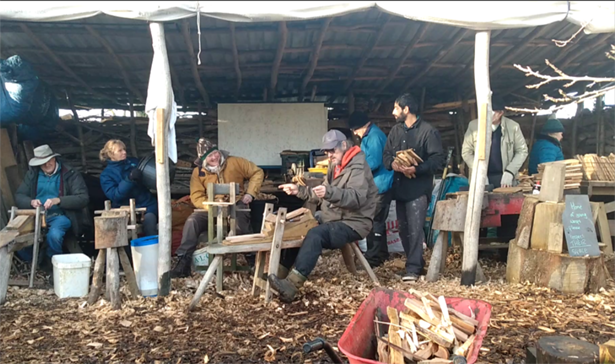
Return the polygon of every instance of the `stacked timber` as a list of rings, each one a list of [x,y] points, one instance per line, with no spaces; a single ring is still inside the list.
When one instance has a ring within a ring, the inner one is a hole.
[[[605,286],[608,273],[605,267],[605,258],[612,258],[613,250],[608,224],[602,223],[607,220],[603,203],[590,202],[586,195],[568,195],[565,203],[563,193],[566,169],[563,163],[550,163],[545,166],[541,191],[538,196],[526,196],[519,216],[515,238],[509,245],[506,277],[509,283],[523,283],[527,281],[541,286],[548,287],[567,294],[595,293]],[[592,228],[598,220],[599,234]],[[602,243],[598,244],[598,236]]]
[[[418,166],[418,164],[424,161],[413,151],[415,150],[411,148],[406,150],[396,152],[396,157],[394,162],[402,166],[407,167],[414,167]],[[409,178],[414,178],[416,177],[414,173],[409,174],[404,174]]]
[[[611,153],[608,157],[604,156],[599,156],[596,154],[577,155],[577,159],[582,166],[583,166],[584,176],[587,181],[592,181],[615,182],[615,154]]]
[[[538,164],[538,173],[533,176],[535,181],[542,182],[542,178],[545,168],[547,165],[556,163],[565,164],[565,178],[564,189],[574,189],[579,188],[583,177],[582,165],[579,160],[575,159],[569,159],[561,161]]]
[[[469,358],[472,353],[479,322],[475,318],[464,315],[448,306],[443,295],[437,298],[430,294],[416,291],[411,288],[410,293],[415,297],[406,299],[404,303],[405,309],[401,310],[388,306],[386,314],[388,321],[384,318],[385,314],[378,308],[374,322],[376,330],[377,346],[377,360],[382,363],[397,364],[403,364],[406,359],[412,362],[423,363],[452,363],[451,359],[454,355]]]
[[[522,189],[522,192],[527,193],[532,192],[533,189],[535,184],[533,176],[523,174],[519,174],[518,177],[519,184],[516,186]]]

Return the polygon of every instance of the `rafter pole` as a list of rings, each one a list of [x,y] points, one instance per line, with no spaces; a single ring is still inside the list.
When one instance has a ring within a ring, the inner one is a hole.
[[[404,87],[404,92],[405,92],[429,72],[434,66],[437,63],[447,55],[470,31],[466,29],[460,29],[457,34],[447,45],[443,46],[437,54],[422,71],[413,77]]]
[[[193,45],[190,34],[189,24],[187,20],[183,20],[181,25],[181,29],[184,40],[189,56],[189,60],[194,81],[199,92],[204,102],[206,108],[210,108],[211,104],[209,96],[205,88],[202,83],[198,70],[196,62],[196,56],[194,52]]]
[[[329,26],[333,18],[331,17],[325,19],[321,27],[318,38],[314,45],[314,48],[310,56],[310,60],[309,67],[300,87],[299,98],[299,102],[303,102],[303,96],[304,98],[306,88],[310,80],[313,75],[317,65],[320,53],[327,29]]]
[[[415,45],[417,44],[431,26],[431,23],[421,23],[418,30],[416,34],[412,40],[407,46],[398,62],[397,66],[395,68],[381,85],[375,93],[376,95],[381,93],[395,78],[397,74],[403,66],[407,58],[410,54]]]
[[[539,36],[545,33],[550,27],[543,26],[535,29],[523,38],[521,40],[519,43],[503,54],[491,66],[493,70],[491,76],[496,75],[503,65],[512,61],[522,52],[527,51],[527,45]]]
[[[130,76],[127,72],[121,60],[117,54],[116,54],[111,45],[101,34],[89,25],[85,25],[86,30],[103,45],[103,46],[112,57],[118,66],[122,75],[123,80],[129,91],[143,103],[145,103],[145,99],[143,95],[137,88],[133,86],[130,80]]]
[[[278,44],[277,49],[272,68],[271,74],[269,91],[267,95],[267,100],[272,101],[275,97],[275,93],[278,80],[278,76],[281,62],[284,54],[288,33],[286,22],[284,21],[279,23],[278,40]]]
[[[233,58],[236,77],[237,82],[236,89],[236,99],[240,98],[239,97],[239,92],[241,87],[242,81],[242,75],[239,63],[239,58],[236,39],[235,28],[235,24],[232,22],[230,22],[231,42]]]
[[[71,70],[43,41],[30,30],[27,24],[21,23],[20,26],[23,32],[27,34],[29,38],[41,48],[53,59],[55,63],[74,79],[80,83],[86,90],[92,94],[111,101],[116,104],[118,101],[108,96],[93,90],[89,85],[89,84]]]

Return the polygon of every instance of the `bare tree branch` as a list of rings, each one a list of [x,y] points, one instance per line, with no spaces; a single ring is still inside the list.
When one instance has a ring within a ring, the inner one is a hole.
[[[568,40],[564,41],[552,39],[556,46],[561,48],[566,46],[567,45],[579,34],[586,28],[588,24],[590,24],[593,19],[592,19],[581,26],[581,28],[571,36]]]
[[[573,97],[569,96],[564,93],[566,97],[565,99],[556,99],[549,96],[547,94],[543,95],[546,101],[547,100],[559,103],[560,102],[569,102],[579,103],[584,101],[590,99],[603,95],[612,90],[615,90],[615,85],[598,90],[587,92],[577,97]],[[518,112],[531,113],[535,113],[547,111],[555,111],[560,110],[569,105],[567,104],[561,105],[552,109],[545,110],[541,109],[528,109],[520,108],[504,107],[508,110]],[[562,92],[561,90],[558,91]]]
[[[514,67],[525,73],[526,76],[533,76],[543,80],[543,81],[533,85],[527,85],[526,88],[537,89],[546,84],[557,81],[570,81],[562,87],[568,88],[578,82],[589,82],[596,83],[615,82],[615,78],[605,78],[586,76],[579,77],[577,76],[570,76],[565,73],[550,63],[548,59],[545,60],[546,64],[554,70],[559,76],[544,75],[537,71],[533,71],[530,67],[525,67],[515,64]]]

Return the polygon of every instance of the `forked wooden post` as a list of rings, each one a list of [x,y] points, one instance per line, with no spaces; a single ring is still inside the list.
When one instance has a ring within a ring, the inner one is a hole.
[[[478,133],[472,173],[464,231],[465,230],[461,285],[474,285],[476,278],[478,255],[478,242],[482,208],[491,142],[491,127],[492,119],[491,96],[489,72],[490,31],[481,31],[476,33],[475,42],[475,62],[474,66],[477,104],[478,110]]]

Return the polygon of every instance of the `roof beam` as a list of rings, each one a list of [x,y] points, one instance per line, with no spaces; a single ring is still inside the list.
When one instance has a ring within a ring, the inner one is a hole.
[[[502,56],[489,67],[494,70],[491,75],[492,78],[499,71],[504,64],[510,62],[522,52],[527,50],[527,45],[531,42],[536,38],[544,33],[550,28],[543,26],[537,28],[532,31],[522,39],[519,43],[514,46],[508,51],[502,54]]]
[[[242,77],[241,70],[239,64],[239,58],[236,39],[235,30],[235,22],[230,22],[230,27],[231,45],[233,56],[234,67],[236,76],[237,83],[236,88],[236,98],[238,99],[242,81]]]
[[[20,26],[23,32],[27,34],[29,38],[41,48],[53,59],[55,63],[74,79],[80,83],[86,90],[92,94],[109,100],[113,102],[113,103],[117,103],[117,100],[93,90],[87,83],[76,74],[60,59],[58,57],[43,41],[30,30],[27,24],[21,22]]]
[[[271,74],[269,91],[267,97],[268,101],[272,101],[275,97],[275,93],[278,80],[278,75],[281,63],[285,50],[288,32],[287,26],[285,21],[279,22],[278,44],[276,53],[272,67]]]
[[[329,26],[333,18],[329,17],[324,20],[320,29],[319,36],[317,40],[314,45],[314,48],[310,56],[310,62],[308,70],[303,80],[300,88],[299,97],[299,101],[303,103],[303,99],[305,92],[305,90],[316,68],[321,49],[327,29]]]
[[[467,29],[459,29],[456,36],[447,44],[441,47],[442,48],[423,70],[412,78],[407,83],[403,88],[403,92],[407,92],[410,88],[431,70],[434,66],[436,64],[442,60],[470,31]]]
[[[204,102],[206,108],[210,108],[211,104],[209,96],[206,90],[201,81],[196,62],[196,56],[194,52],[193,45],[190,34],[189,24],[187,20],[183,20],[181,24],[181,30],[184,40],[189,56],[189,61],[194,81],[199,92]]]
[[[421,23],[415,35],[411,41],[406,47],[401,57],[398,61],[397,65],[387,78],[381,85],[375,93],[376,95],[381,93],[395,78],[398,72],[400,71],[411,52],[414,47],[420,40],[431,26],[431,23]]]
[[[113,49],[110,43],[99,34],[95,29],[88,25],[85,26],[85,27],[89,33],[99,41],[107,51],[114,59],[120,70],[123,79],[126,86],[130,92],[140,100],[145,105],[145,99],[142,93],[135,87],[131,83],[129,74],[127,73],[121,60],[116,54]]]
[[[362,56],[354,68],[350,77],[348,77],[341,90],[340,93],[334,95],[329,101],[332,102],[341,94],[346,93],[361,69],[370,56],[376,46],[384,34],[384,30],[392,19],[392,17],[385,13],[385,20],[382,24],[377,34],[372,37],[363,50]]]

